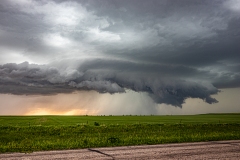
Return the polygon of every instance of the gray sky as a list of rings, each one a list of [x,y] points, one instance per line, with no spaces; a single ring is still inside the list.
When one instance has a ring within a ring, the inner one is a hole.
[[[106,114],[156,114],[190,114],[216,112],[239,112],[239,98],[235,95],[239,93],[240,83],[240,0],[183,0],[179,1],[173,0],[93,0],[88,1],[38,0],[2,0],[0,4],[0,97],[4,102],[0,106],[0,114],[31,114],[43,112],[43,108],[49,107],[47,113],[69,114],[73,113]],[[231,101],[226,97],[234,97]],[[20,104],[17,108],[13,105]]]

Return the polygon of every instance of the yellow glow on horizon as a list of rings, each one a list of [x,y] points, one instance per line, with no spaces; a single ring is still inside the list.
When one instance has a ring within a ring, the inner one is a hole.
[[[97,115],[98,111],[97,110],[93,110],[79,109],[73,109],[66,111],[59,111],[51,110],[44,108],[38,108],[36,109],[28,112],[24,115],[87,115],[85,114],[92,115]]]

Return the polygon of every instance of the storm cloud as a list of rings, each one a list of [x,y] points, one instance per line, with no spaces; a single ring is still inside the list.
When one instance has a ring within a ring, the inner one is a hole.
[[[223,88],[235,88],[240,87],[240,0],[234,0],[209,0],[197,1],[185,0],[181,1],[167,0],[130,0],[72,1],[44,1],[24,0],[18,1],[0,1],[0,93],[23,95],[49,95],[61,93],[70,93],[80,90],[90,91],[94,90],[100,93],[124,93],[128,90],[147,93],[156,103],[165,104],[181,107],[187,98],[199,98],[210,104],[219,102],[210,96],[216,94]]]
[[[86,60],[77,66],[66,65],[64,69],[63,64],[60,71],[55,63],[56,67],[52,64],[51,66],[43,65],[30,64],[26,62],[19,64],[7,64],[0,66],[0,89],[1,93],[24,94],[52,94],[73,92],[77,90],[94,90],[100,93],[123,93],[127,89],[128,89],[138,92],[147,92],[152,99],[157,103],[165,103],[180,107],[186,98],[200,98],[209,103],[214,103],[218,101],[210,97],[211,94],[215,94],[219,91],[213,85],[207,82],[201,82],[197,83],[191,80],[186,80],[187,78],[191,78],[191,75],[184,75],[188,72],[193,75],[197,74],[195,70],[185,67],[178,66],[154,65],[145,65],[139,63],[105,60]],[[182,71],[182,77],[176,72]],[[58,65],[62,64],[64,62],[60,62]],[[110,67],[115,64],[113,68]]]

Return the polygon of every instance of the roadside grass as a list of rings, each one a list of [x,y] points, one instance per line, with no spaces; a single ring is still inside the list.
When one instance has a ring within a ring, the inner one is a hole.
[[[231,114],[227,115],[205,115],[187,116],[106,116],[40,116],[18,117],[4,116],[0,117],[0,153],[13,152],[29,152],[47,150],[59,150],[66,149],[89,148],[97,147],[118,146],[140,145],[149,144],[177,143],[186,142],[212,141],[219,140],[229,140],[240,139],[240,114]],[[39,119],[43,119],[42,123]],[[82,121],[79,119],[85,119]]]

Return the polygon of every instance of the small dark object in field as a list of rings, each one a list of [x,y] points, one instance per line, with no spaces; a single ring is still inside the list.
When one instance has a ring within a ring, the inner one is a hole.
[[[86,146],[88,144],[88,140],[85,139],[83,142]]]
[[[110,137],[110,139],[109,137],[107,141],[111,143],[118,143],[120,141],[119,138],[114,137]]]
[[[94,122],[95,127],[96,126],[100,126],[100,125],[98,122]]]

